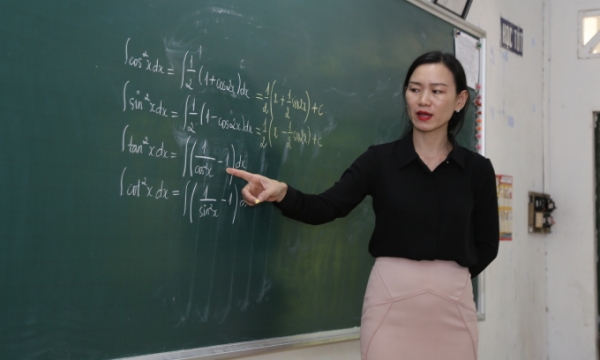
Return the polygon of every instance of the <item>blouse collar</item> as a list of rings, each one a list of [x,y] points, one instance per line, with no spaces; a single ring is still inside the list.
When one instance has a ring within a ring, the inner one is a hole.
[[[415,150],[413,140],[412,131],[410,131],[397,142],[397,151],[396,149],[397,162],[400,168],[404,167],[413,161],[419,158]],[[465,167],[465,153],[466,149],[462,148],[453,138],[452,143],[452,149],[447,158],[454,161],[464,169]]]

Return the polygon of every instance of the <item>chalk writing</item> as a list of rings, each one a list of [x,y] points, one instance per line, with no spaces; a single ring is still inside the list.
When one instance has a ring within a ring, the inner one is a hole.
[[[132,95],[129,95],[128,90],[130,81],[128,81],[124,84],[123,91],[123,111],[146,111],[165,118],[178,118],[178,112],[174,111],[169,111],[163,104],[163,100],[155,101],[151,100],[151,96],[147,92],[144,94],[139,90],[135,90]]]
[[[165,69],[165,66],[160,62],[159,58],[150,58],[150,57],[147,51],[133,55],[130,51],[129,47],[131,39],[132,38],[128,38],[125,45],[125,65],[154,73],[170,75],[175,75],[175,71],[173,68],[169,68]]]
[[[150,157],[165,159],[172,159],[177,157],[177,153],[170,151],[165,148],[164,142],[161,142],[159,146],[158,143],[152,143],[147,135],[141,141],[134,141],[134,135],[127,137],[127,130],[130,125],[126,125],[123,131],[122,138],[122,147],[121,151],[133,154],[137,154],[146,155]]]
[[[119,197],[133,201],[169,202],[181,207],[181,216],[191,223],[199,221],[229,221],[235,225],[239,211],[246,207],[233,176],[224,174],[227,167],[248,170],[253,149],[258,153],[277,148],[290,150],[297,146],[324,147],[321,123],[327,108],[306,90],[297,91],[274,80],[266,82],[259,92],[254,92],[244,73],[237,71],[228,74],[212,69],[214,63],[203,61],[203,48],[182,52],[179,58],[169,58],[169,62],[136,46],[134,40],[128,38],[125,43],[123,65],[132,71],[156,75],[174,76],[173,81],[161,80],[159,88],[137,78],[134,82],[125,80],[122,90],[122,112],[130,115],[121,133],[120,150],[130,159],[153,158],[158,164],[173,164],[180,169],[178,180],[172,173],[161,173],[163,168],[172,171],[173,166],[152,167],[140,170],[139,166],[124,166],[120,176]],[[152,130],[154,125],[163,128],[170,125],[178,141],[176,145],[166,138],[159,138],[165,134]],[[168,98],[157,95],[159,91],[169,93]],[[232,136],[239,140],[226,142]],[[145,171],[144,175],[134,172]],[[175,87],[175,93],[168,88]]]
[[[160,181],[160,185],[154,185],[149,182],[146,177],[137,179],[128,183],[125,178],[127,169],[127,166],[122,170],[121,179],[120,196],[127,196],[151,198],[156,200],[160,199],[169,200],[169,189],[165,188],[164,181]]]
[[[273,107],[275,106],[276,111],[278,106],[283,109],[285,118],[290,120],[290,107],[295,111],[302,113],[305,116],[303,122],[306,122],[311,114],[320,117],[324,115],[323,110],[323,104],[311,103],[310,95],[307,90],[304,97],[296,97],[290,88],[286,94],[279,94],[275,92],[276,80],[267,84],[264,93],[257,93],[255,98],[261,101],[264,101],[263,109],[263,113],[268,114],[273,118],[275,117]]]

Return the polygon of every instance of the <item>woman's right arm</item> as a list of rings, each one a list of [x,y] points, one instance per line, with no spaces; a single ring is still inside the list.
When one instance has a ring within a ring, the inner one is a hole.
[[[239,177],[249,182],[242,191],[245,203],[252,206],[264,201],[273,202],[282,212],[286,216],[310,224],[316,225],[326,223],[340,217],[344,217],[370,193],[372,182],[371,177],[376,173],[374,169],[376,161],[374,150],[370,149],[363,154],[349,167],[335,184],[323,193],[316,195],[303,193],[284,183],[259,175],[235,169],[226,169],[229,174]]]

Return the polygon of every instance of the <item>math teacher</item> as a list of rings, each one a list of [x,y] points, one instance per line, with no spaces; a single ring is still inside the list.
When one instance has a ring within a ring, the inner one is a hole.
[[[410,121],[402,137],[394,142],[373,146],[356,159],[333,186],[321,194],[306,194],[282,182],[240,170],[228,168],[227,172],[248,182],[242,191],[244,201],[251,206],[264,202],[272,202],[285,216],[310,224],[322,224],[347,215],[368,195],[372,197],[376,223],[369,245],[369,252],[376,260],[371,272],[364,299],[361,323],[361,351],[363,360],[477,360],[478,326],[471,280],[485,269],[497,256],[499,243],[499,226],[495,174],[490,160],[457,144],[456,135],[461,129],[470,100],[464,69],[454,55],[435,51],[420,55],[408,69],[403,86],[407,113]]]

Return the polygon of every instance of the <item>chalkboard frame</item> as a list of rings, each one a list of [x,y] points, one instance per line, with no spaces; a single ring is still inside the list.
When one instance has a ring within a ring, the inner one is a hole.
[[[191,349],[121,358],[121,360],[211,360],[257,355],[263,353],[348,341],[360,339],[360,327],[351,328],[274,338]],[[420,8],[463,31],[479,39],[481,45],[480,52],[480,86],[479,92],[481,96],[482,108],[485,108],[485,74],[486,32],[482,29],[437,7],[432,3],[425,0],[404,0]],[[476,290],[477,316],[479,321],[485,320],[485,270],[475,280]],[[482,134],[480,154],[485,155],[485,133]],[[482,125],[485,129],[485,111],[481,115]]]
[[[360,335],[360,327],[354,328],[320,332],[261,340],[193,349],[129,357],[120,359],[122,360],[208,360],[225,359],[233,357],[249,356],[269,352],[287,350],[304,347],[328,344],[359,339]]]

